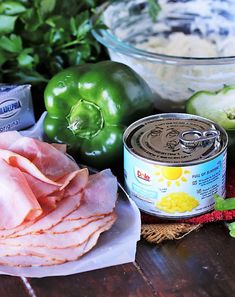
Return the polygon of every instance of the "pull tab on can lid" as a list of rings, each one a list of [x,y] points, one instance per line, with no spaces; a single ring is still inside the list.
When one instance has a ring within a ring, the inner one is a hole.
[[[206,119],[192,115],[180,114],[162,114],[148,117],[140,120],[132,124],[124,133],[124,142],[127,148],[140,157],[150,160],[167,164],[198,163],[205,159],[213,158],[227,146],[227,134],[220,126]]]
[[[204,131],[194,130],[187,130],[189,131],[184,131],[180,133],[179,138],[180,143],[186,148],[194,148],[197,146],[206,146],[212,143],[213,144],[216,146],[220,144],[220,131],[216,130],[208,130]]]

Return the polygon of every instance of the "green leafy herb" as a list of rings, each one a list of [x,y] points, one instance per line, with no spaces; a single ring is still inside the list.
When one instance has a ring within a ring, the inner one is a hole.
[[[36,83],[45,82],[60,70],[69,66],[98,60],[101,53],[101,47],[92,36],[91,31],[94,27],[99,25],[99,22],[92,24],[90,20],[95,13],[95,9],[99,2],[94,0],[37,0],[20,0],[10,1],[0,0],[0,77],[2,82],[19,82]]]
[[[214,206],[215,210],[221,211],[230,210],[234,210],[235,208],[235,198],[228,198],[224,199],[224,198],[217,194],[214,194],[214,198],[215,202]],[[235,237],[235,222],[232,222],[227,224],[229,229],[229,233],[231,237]]]
[[[231,210],[235,209],[235,198],[229,198],[225,199],[217,194],[214,194],[215,205],[214,206],[215,210],[223,211],[224,210]]]
[[[149,9],[149,14],[154,22],[157,20],[158,13],[160,12],[161,8],[158,2],[159,1],[153,0],[148,0],[149,7],[148,11]]]
[[[25,11],[26,9],[24,5],[19,2],[13,1],[2,1],[0,4],[0,14],[7,15],[14,15],[19,14]]]
[[[15,24],[17,17],[13,16],[4,15],[0,15],[0,34],[5,34],[13,32]]]
[[[14,34],[12,34],[8,37],[4,36],[0,37],[0,48],[4,50],[9,53],[18,53],[22,51],[22,41],[21,37]]]
[[[235,237],[235,222],[231,222],[233,223],[228,223],[228,227],[230,232],[229,233],[231,237]]]

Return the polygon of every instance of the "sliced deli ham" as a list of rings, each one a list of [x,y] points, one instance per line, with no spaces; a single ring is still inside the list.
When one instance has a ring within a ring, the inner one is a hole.
[[[38,200],[44,210],[46,210],[45,214],[40,217],[40,221],[36,220],[36,223],[30,222],[32,223],[27,222],[16,228],[8,230],[0,230],[0,238],[13,237],[20,236],[29,233],[34,233],[41,232],[42,229],[46,230],[51,227],[56,225],[64,218],[73,211],[77,209],[81,203],[82,195],[82,191],[86,186],[88,182],[88,170],[85,168],[80,170],[76,176],[75,183],[69,183],[66,188],[62,192],[65,198],[58,198],[59,194],[55,192],[53,195],[44,196]],[[56,199],[62,200],[58,204]],[[49,205],[47,206],[49,207],[45,208],[45,204]],[[54,206],[50,205],[47,204],[54,204]]]
[[[52,227],[57,225],[60,221],[61,223],[65,217],[73,211],[79,207],[83,195],[82,193],[78,193],[78,194],[66,198],[59,202],[56,208],[52,211],[43,216],[37,220],[33,223],[29,224],[26,223],[23,227],[24,228],[19,228],[8,230],[3,230],[0,234],[0,238],[5,238],[4,241],[5,243],[6,238],[12,238],[21,236],[29,234],[35,234],[44,232]]]
[[[109,214],[107,215],[93,216],[86,218],[71,221],[65,220],[61,221],[60,223],[47,230],[46,233],[56,234],[60,234],[68,232],[77,230],[85,226],[91,222],[102,219],[106,216],[111,215]]]
[[[59,145],[60,150],[56,148],[56,145],[52,145],[34,138],[26,137],[21,136],[19,132],[13,131],[9,131],[0,134],[0,149],[8,150],[21,156],[24,157],[36,166],[40,170],[43,175],[47,176],[48,179],[55,181],[61,178],[67,174],[79,169],[79,166],[69,157],[64,153],[64,145]],[[10,141],[6,141],[5,139],[10,139]]]
[[[79,192],[87,186],[89,173],[87,168],[83,168],[72,172],[59,179],[59,183],[63,186],[60,187],[60,189],[65,189],[65,194],[66,196],[70,196],[75,194]]]
[[[52,143],[51,145],[57,149],[58,150],[65,154],[66,154],[67,150],[67,145],[66,144]]]
[[[85,169],[80,169],[70,173],[66,175],[58,181],[59,185],[50,184],[42,181],[27,173],[24,173],[25,176],[33,192],[37,198],[44,197],[46,197],[53,194],[53,193],[57,192],[57,194],[64,189],[66,190],[65,196],[67,196],[75,194],[82,190],[86,185],[88,181],[88,172],[87,168],[83,168]]]
[[[56,260],[54,259],[50,259],[48,260],[47,258],[38,256],[34,256],[29,254],[27,256],[23,255],[21,255],[15,254],[17,255],[5,256],[1,257],[0,260],[0,265],[5,265],[15,267],[20,267],[47,266],[62,264],[65,262],[63,261]]]
[[[115,216],[114,214],[111,216],[107,216],[103,218],[89,223],[82,228],[80,228],[77,230],[71,231],[64,233],[58,233],[52,234],[54,233],[31,234],[27,234],[23,236],[14,238],[7,238],[3,240],[0,240],[0,244],[12,246],[36,247],[43,247],[51,249],[64,249],[68,247],[74,247],[82,243],[87,240],[88,236],[93,233],[111,220],[114,222]]]
[[[52,227],[63,221],[63,219],[73,211],[78,208],[81,202],[82,196],[83,198],[83,193],[78,193],[78,194],[66,198],[61,201],[56,208],[56,209],[51,212],[41,219],[30,226],[26,228],[25,228],[17,233],[15,233],[14,237],[16,237],[24,235],[39,234],[43,232],[44,231],[46,231]]]
[[[20,155],[5,149],[0,149],[0,159],[1,159],[5,160],[8,164],[17,168],[24,172],[28,173],[42,181],[50,184],[57,185],[61,186],[62,185],[50,179],[46,176],[30,161],[26,158]]]
[[[48,266],[57,264],[61,264],[69,261],[73,261],[77,260],[86,253],[93,247],[94,247],[101,233],[111,228],[113,224],[115,219],[113,218],[107,223],[103,225],[99,228],[93,233],[87,236],[87,240],[81,244],[71,247],[64,249],[49,249],[45,247],[28,247],[22,246],[18,247],[12,246],[8,246],[7,251],[5,245],[0,245],[0,265],[5,265],[21,267],[36,266]]]
[[[33,192],[37,198],[44,197],[49,195],[57,191],[58,191],[61,186],[56,184],[47,183],[33,176],[29,173],[27,172],[23,172],[24,175]]]
[[[15,131],[7,131],[9,132],[4,132],[0,133],[0,148],[3,149],[8,149],[12,143],[16,142],[18,139],[22,138],[21,134],[19,132]]]
[[[19,267],[30,266],[42,266],[57,265],[69,261],[77,260],[95,245],[101,233],[111,228],[117,218],[114,211],[117,197],[117,180],[109,169],[89,176],[88,168],[80,169],[78,165],[65,154],[65,146],[49,144],[39,140],[21,136],[18,132],[0,133],[0,208],[2,216],[0,218],[0,264]]]
[[[25,226],[25,228],[10,232],[0,232],[0,238],[12,237],[16,237],[32,233],[32,234],[41,233],[43,230],[48,232],[50,231],[58,233],[63,232],[66,227],[69,231],[76,226],[78,219],[87,218],[94,216],[106,215],[112,212],[115,206],[117,195],[117,183],[116,179],[112,174],[110,170],[105,170],[101,172],[90,176],[88,184],[84,183],[83,199],[78,195],[72,195],[66,200],[61,201],[56,209],[45,217],[42,218],[31,226]],[[62,220],[67,221],[76,221],[77,222],[72,223],[69,222],[61,224]],[[81,187],[76,187],[76,189],[81,191]],[[72,183],[71,185],[72,189],[74,186]],[[68,193],[71,193],[69,189]]]
[[[83,202],[80,207],[65,218],[67,220],[75,220],[91,216],[95,216],[105,214],[112,212],[112,211],[115,206],[116,201],[117,197],[117,179],[112,173],[110,169],[106,169],[96,174],[91,175],[87,186],[84,191],[84,198]]]
[[[79,169],[78,165],[64,153],[53,146],[45,142],[35,139],[27,137],[21,137],[11,144],[8,149],[26,158],[32,162],[39,170],[51,180],[56,181],[67,174]]]
[[[21,171],[17,168],[13,167],[4,161],[5,160],[0,159],[0,210],[1,214],[0,219],[0,228],[2,229],[13,228],[21,224],[25,220],[32,220],[36,218],[41,215],[42,211],[41,207],[32,191],[27,182],[25,177]]]

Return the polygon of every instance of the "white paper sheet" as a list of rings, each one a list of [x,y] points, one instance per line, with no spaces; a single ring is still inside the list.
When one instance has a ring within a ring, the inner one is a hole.
[[[140,231],[141,227],[140,214],[139,210],[135,204],[128,196],[122,187],[119,184],[118,193],[118,198],[116,208],[117,219],[112,228],[101,235],[96,246],[79,260],[57,265],[45,267],[16,267],[0,266],[0,274],[5,274],[17,276],[32,277],[37,277],[60,276],[73,274],[102,268],[126,263],[133,262],[135,259],[137,241],[140,239]],[[45,112],[38,123],[28,131],[21,133],[27,136],[42,138],[42,123],[45,116]]]

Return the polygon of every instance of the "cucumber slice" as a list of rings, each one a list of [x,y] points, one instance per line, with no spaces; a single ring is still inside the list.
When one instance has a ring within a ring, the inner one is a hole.
[[[235,130],[235,84],[230,86],[226,86],[220,90],[215,92],[204,91],[200,91],[196,93],[186,101],[186,112],[192,114],[198,115],[211,120],[217,123],[222,126],[226,130]]]

